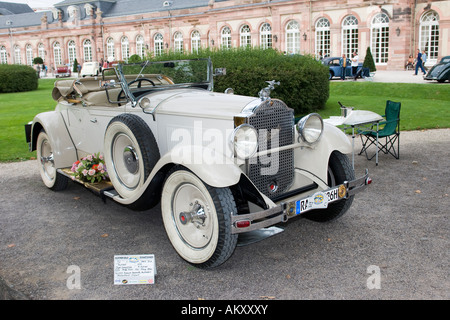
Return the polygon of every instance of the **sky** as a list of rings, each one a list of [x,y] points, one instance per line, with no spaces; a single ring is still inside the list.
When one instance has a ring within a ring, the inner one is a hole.
[[[0,1],[5,2],[19,3],[23,3],[28,4],[31,8],[48,7],[52,6],[54,4],[63,1],[61,0],[0,0]]]

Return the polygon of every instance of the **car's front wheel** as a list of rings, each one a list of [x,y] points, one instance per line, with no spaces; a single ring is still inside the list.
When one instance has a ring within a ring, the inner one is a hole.
[[[178,166],[170,171],[163,187],[161,201],[161,208],[164,226],[170,241],[177,252],[183,259],[199,268],[211,268],[219,266],[227,260],[233,253],[237,244],[237,235],[231,234],[231,215],[236,213],[236,204],[229,188],[214,188],[201,181],[195,174],[183,167]]]
[[[60,191],[66,189],[68,182],[68,178],[57,172],[54,162],[53,147],[46,132],[43,130],[41,130],[38,136],[36,149],[40,175],[42,180],[47,187],[55,191]]]
[[[329,187],[337,186],[345,181],[350,181],[355,179],[354,170],[348,157],[338,151],[334,151],[330,156],[328,168],[328,183]],[[319,222],[327,222],[336,219],[344,214],[350,207],[353,201],[354,196],[350,196],[349,198],[345,199],[329,204],[326,209],[314,210],[305,214],[305,217],[311,220]]]

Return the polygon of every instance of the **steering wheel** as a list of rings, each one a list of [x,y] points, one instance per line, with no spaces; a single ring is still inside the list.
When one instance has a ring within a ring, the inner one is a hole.
[[[136,87],[141,88],[142,81],[146,81],[151,83],[154,87],[155,85],[155,83],[151,80],[147,78],[141,78],[133,80],[127,84],[129,85],[127,86],[130,86],[135,83],[138,82],[138,86]]]
[[[137,88],[141,88],[142,82],[142,81],[146,81],[151,83],[154,86],[156,86],[154,82],[150,79],[146,78],[141,78],[133,80],[128,83],[128,86],[130,86],[135,83],[138,82]],[[125,97],[125,95],[123,90],[121,90],[117,98],[117,101],[120,101],[122,98],[122,94],[124,99]]]

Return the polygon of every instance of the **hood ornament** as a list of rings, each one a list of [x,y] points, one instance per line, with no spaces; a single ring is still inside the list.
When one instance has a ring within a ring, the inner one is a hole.
[[[270,99],[270,97],[271,91],[275,89],[275,85],[280,85],[280,83],[279,81],[277,82],[274,80],[270,81],[266,81],[269,85],[261,90],[260,89],[259,96],[262,101],[265,101]]]

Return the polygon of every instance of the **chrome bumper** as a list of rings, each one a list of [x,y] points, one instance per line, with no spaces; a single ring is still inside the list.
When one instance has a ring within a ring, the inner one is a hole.
[[[328,204],[348,198],[365,189],[371,182],[368,171],[366,168],[365,175],[352,181],[346,181],[342,184],[322,191],[317,192],[309,196],[300,198],[293,201],[283,202],[276,206],[265,210],[252,213],[232,216],[232,234],[247,232],[271,226],[278,223],[286,222],[291,218],[302,215],[306,212],[313,210],[327,208]]]

